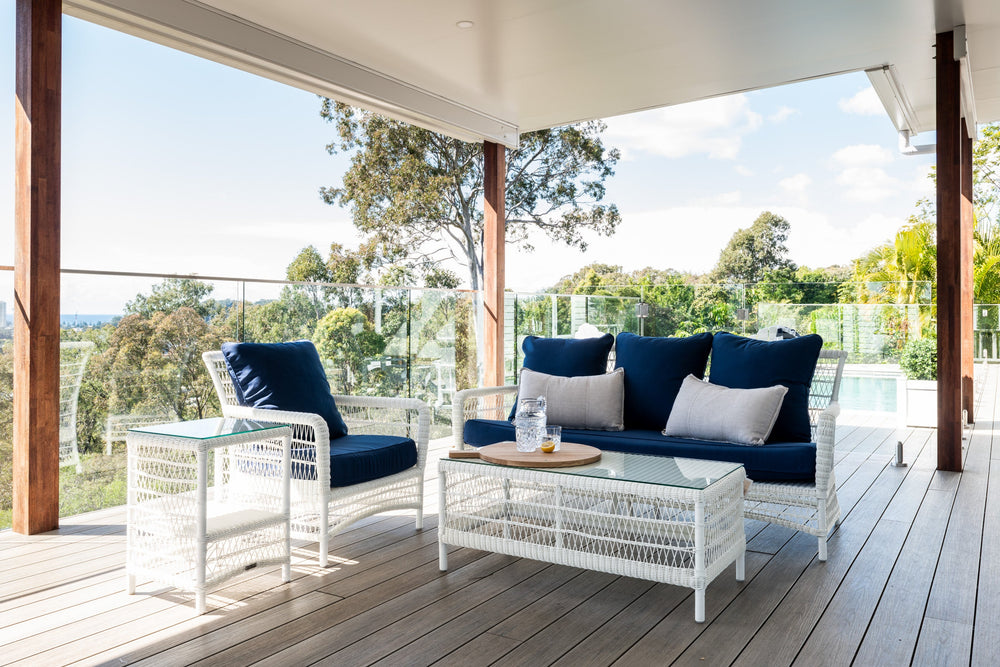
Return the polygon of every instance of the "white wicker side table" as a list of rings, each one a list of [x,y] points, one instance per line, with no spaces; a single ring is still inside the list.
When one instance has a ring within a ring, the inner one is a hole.
[[[744,469],[740,464],[604,451],[600,462],[577,467],[541,469],[501,466],[473,458],[442,459],[439,464],[439,554],[441,571],[447,570],[446,544],[460,546],[688,587],[695,591],[695,621],[704,622],[706,586],[733,563],[737,581],[744,580],[746,543],[743,523]]]
[[[290,581],[289,491],[290,487],[290,429],[286,426],[229,418],[217,418],[134,428],[127,431],[128,469],[127,591],[134,595],[137,575],[196,593],[196,613],[205,613],[205,589],[256,566],[282,564],[283,581]],[[209,486],[209,467],[213,468],[214,485]]]

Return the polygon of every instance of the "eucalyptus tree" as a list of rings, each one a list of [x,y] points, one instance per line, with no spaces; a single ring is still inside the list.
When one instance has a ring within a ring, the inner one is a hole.
[[[450,259],[466,269],[470,287],[480,289],[483,284],[483,147],[325,99],[320,115],[335,126],[338,138],[327,146],[329,153],[350,152],[352,162],[339,187],[322,187],[321,196],[327,203],[350,207],[355,225],[378,251],[397,255],[397,262],[410,264],[425,273]],[[530,232],[541,231],[551,239],[584,250],[587,246],[585,231],[610,236],[621,220],[616,205],[604,203],[606,180],[613,175],[619,155],[618,149],[606,149],[600,137],[606,125],[597,121],[521,134],[518,148],[506,151],[506,243],[531,249]]]

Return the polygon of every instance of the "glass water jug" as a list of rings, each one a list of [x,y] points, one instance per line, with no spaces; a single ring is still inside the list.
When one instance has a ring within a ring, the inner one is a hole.
[[[546,402],[543,395],[535,399],[523,398],[518,400],[518,405],[515,418],[516,438],[516,449],[521,452],[533,452],[540,446],[545,436],[545,429],[547,424],[546,411]]]

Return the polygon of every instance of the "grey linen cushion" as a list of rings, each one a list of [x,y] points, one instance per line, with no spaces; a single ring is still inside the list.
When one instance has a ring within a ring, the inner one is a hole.
[[[523,368],[520,375],[518,398],[534,398],[545,396],[547,405],[547,424],[570,428],[613,431],[623,431],[624,389],[624,369],[618,369],[611,373],[590,376],[564,377],[541,373]]]
[[[777,419],[787,388],[782,385],[752,389],[735,389],[707,383],[690,374],[683,381],[663,432],[667,436],[705,440],[747,445],[764,445]]]

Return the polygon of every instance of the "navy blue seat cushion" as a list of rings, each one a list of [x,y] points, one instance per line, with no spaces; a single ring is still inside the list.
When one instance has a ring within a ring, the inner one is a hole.
[[[330,487],[344,487],[382,478],[408,469],[417,464],[417,448],[413,439],[397,436],[369,435],[348,435],[330,441]],[[303,477],[304,468],[295,461],[315,461],[315,448],[292,448],[292,477],[298,479]]]
[[[809,389],[823,342],[819,335],[813,334],[785,340],[769,341],[756,340],[727,333],[718,333],[713,337],[710,382],[725,387],[747,389],[773,386],[779,384],[786,386],[788,390],[768,441],[769,443],[788,442],[808,442],[811,438],[808,408]]]
[[[616,367],[625,370],[624,391],[624,423],[626,429],[643,429],[662,430],[665,426],[678,392],[685,377],[692,374],[701,380],[704,375],[713,337],[711,333],[703,333],[681,338],[651,337],[640,336],[630,333],[622,333],[617,336]]]
[[[607,370],[607,360],[615,339],[610,333],[599,337],[582,339],[546,338],[535,336],[527,336],[522,343],[523,357],[522,367],[544,374],[566,377],[588,376],[604,374]],[[516,413],[517,405],[516,401],[508,418],[513,419]]]
[[[318,353],[312,342],[304,340],[286,343],[223,343],[222,350],[238,401],[242,405],[257,408],[319,414],[326,422],[331,440],[347,435],[348,429],[336,406]]]
[[[603,450],[733,462],[742,464],[749,478],[756,481],[793,481],[814,482],[816,460],[816,445],[809,442],[777,442],[755,447],[663,436],[658,430],[628,430],[619,432],[597,431],[563,428],[562,441],[590,445]],[[497,442],[514,440],[514,426],[507,421],[474,419],[466,422],[464,432],[465,443],[475,446],[481,446]]]

